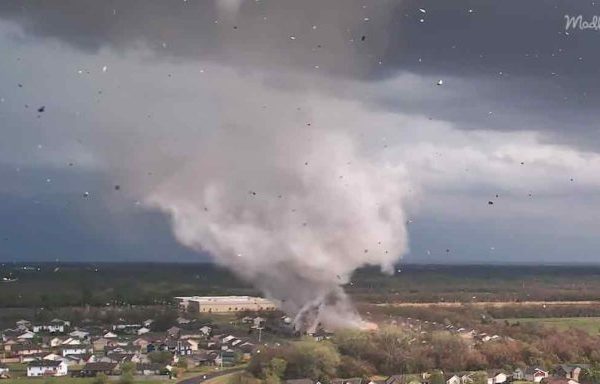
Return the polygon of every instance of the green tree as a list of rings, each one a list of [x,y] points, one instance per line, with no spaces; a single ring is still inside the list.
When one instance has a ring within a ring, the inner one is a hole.
[[[284,358],[287,362],[286,373],[286,377],[295,377],[293,378],[305,377],[322,382],[329,382],[331,378],[335,377],[338,365],[340,364],[340,355],[334,346],[328,342],[318,342],[310,340],[305,340],[293,344],[288,350]]]
[[[172,361],[173,357],[173,356],[170,352],[166,351],[153,351],[147,355],[149,360],[153,363],[162,364],[168,364]]]
[[[476,371],[471,374],[472,382],[472,384],[487,384],[488,376],[486,372],[484,371]]]
[[[441,370],[434,370],[431,374],[430,379],[430,383],[433,384],[445,384],[445,381],[443,373]]]
[[[177,367],[187,369],[188,367],[188,361],[186,357],[180,357],[176,365]]]

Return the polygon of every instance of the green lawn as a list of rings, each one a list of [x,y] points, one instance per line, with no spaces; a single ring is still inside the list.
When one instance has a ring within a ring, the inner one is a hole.
[[[600,317],[570,317],[568,318],[521,318],[501,319],[500,321],[508,320],[512,324],[519,322],[520,324],[529,323],[535,323],[544,326],[553,327],[561,330],[565,330],[571,328],[577,328],[585,331],[592,335],[596,335],[600,334]]]

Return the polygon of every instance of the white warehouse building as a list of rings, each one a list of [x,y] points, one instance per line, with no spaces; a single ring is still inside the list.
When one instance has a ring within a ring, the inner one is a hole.
[[[247,296],[193,296],[189,297],[175,297],[181,309],[200,312],[209,313],[237,312],[246,311],[272,311],[277,309],[277,304],[270,300],[264,298]]]

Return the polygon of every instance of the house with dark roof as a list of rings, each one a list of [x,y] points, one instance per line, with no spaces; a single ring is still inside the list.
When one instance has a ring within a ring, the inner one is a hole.
[[[52,376],[66,376],[68,372],[68,368],[66,364],[62,361],[42,360],[37,360],[29,363],[27,367],[27,377]]]
[[[554,372],[555,376],[574,380],[578,382],[582,372],[590,367],[589,364],[561,364],[555,367]]]

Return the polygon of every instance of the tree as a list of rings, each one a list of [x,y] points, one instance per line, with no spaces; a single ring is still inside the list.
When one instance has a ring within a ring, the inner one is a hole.
[[[445,381],[443,373],[441,370],[434,370],[431,374],[430,379],[430,383],[433,384],[445,384]]]
[[[357,377],[366,378],[372,376],[375,372],[374,367],[368,363],[350,356],[342,356],[340,364],[338,368],[338,375],[343,378]]]
[[[148,358],[152,363],[163,364],[168,364],[172,362],[173,356],[170,351],[153,351],[148,354]]]
[[[472,384],[487,384],[488,381],[488,377],[487,372],[483,371],[476,371],[471,374],[472,382]]]
[[[180,357],[176,365],[177,367],[187,369],[188,365],[188,361],[186,357]]]
[[[287,362],[286,373],[286,377],[305,377],[322,382],[329,382],[331,378],[335,377],[337,368],[340,363],[340,356],[338,352],[332,344],[328,342],[318,342],[310,340],[306,340],[295,343],[289,348],[284,357]]]
[[[126,362],[121,365],[121,372],[124,374],[133,374],[135,370],[135,364],[131,362]]]

